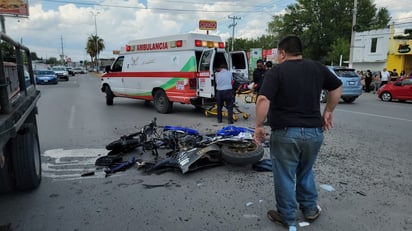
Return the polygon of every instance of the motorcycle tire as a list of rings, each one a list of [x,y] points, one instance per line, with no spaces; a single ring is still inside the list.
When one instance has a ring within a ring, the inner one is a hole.
[[[246,148],[241,148],[229,145],[223,145],[221,149],[222,158],[228,163],[230,164],[242,166],[244,165],[253,164],[257,162],[262,158],[264,154],[264,150],[262,146],[255,143],[256,142],[251,142],[249,146]]]

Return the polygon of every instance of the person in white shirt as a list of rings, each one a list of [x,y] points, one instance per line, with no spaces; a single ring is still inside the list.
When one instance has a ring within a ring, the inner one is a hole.
[[[218,123],[222,123],[222,109],[224,105],[226,106],[228,113],[228,124],[233,124],[233,103],[232,80],[232,73],[227,70],[227,66],[226,64],[222,64],[218,66],[218,71],[216,74],[216,91],[217,111],[217,115]]]
[[[383,68],[383,70],[381,74],[381,85],[379,86],[382,86],[388,83],[389,77],[390,77],[390,73],[388,72],[386,68]]]

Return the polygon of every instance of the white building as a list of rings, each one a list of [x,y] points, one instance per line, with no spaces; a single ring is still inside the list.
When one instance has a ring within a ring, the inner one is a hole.
[[[355,69],[364,71],[368,70],[375,71],[381,70],[386,66],[389,49],[390,29],[386,28],[387,29],[382,29],[360,32],[356,32],[354,37],[353,58],[352,64]]]

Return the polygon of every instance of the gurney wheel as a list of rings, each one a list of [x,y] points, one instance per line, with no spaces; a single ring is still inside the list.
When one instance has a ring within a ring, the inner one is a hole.
[[[205,109],[204,113],[207,118],[209,115],[208,111],[206,110]]]
[[[235,114],[234,113],[232,117],[234,121],[236,121],[240,118]]]
[[[245,113],[243,113],[243,117],[244,119],[248,119],[249,118],[249,114]]]

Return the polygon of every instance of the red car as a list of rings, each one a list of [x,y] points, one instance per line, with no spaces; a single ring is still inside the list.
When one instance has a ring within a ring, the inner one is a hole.
[[[397,81],[388,83],[381,87],[378,91],[378,97],[383,101],[390,101],[393,99],[397,99],[400,101],[412,100],[412,75],[408,75],[408,76],[398,80]]]

